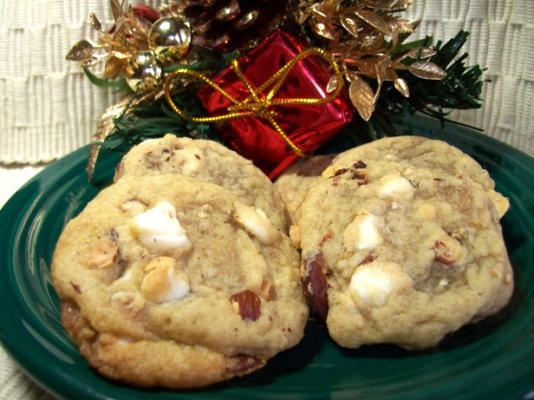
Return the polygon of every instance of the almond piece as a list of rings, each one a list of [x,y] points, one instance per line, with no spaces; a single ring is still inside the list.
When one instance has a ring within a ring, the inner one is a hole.
[[[118,251],[118,247],[115,241],[109,238],[103,238],[95,242],[88,250],[85,264],[87,268],[93,269],[102,268],[106,268],[112,265],[117,257]]]
[[[327,270],[323,254],[320,252],[317,254],[307,259],[305,269],[305,275],[303,279],[303,283],[305,290],[305,294],[311,309],[323,319],[326,319],[328,311],[328,291],[329,285],[324,272]]]
[[[111,304],[116,306],[122,309],[126,314],[132,318],[136,318],[143,309],[146,302],[138,292],[119,291],[115,293],[111,297]]]
[[[272,280],[273,279],[267,278],[269,277],[264,277],[260,289],[263,296],[267,301],[271,301],[276,299],[276,292],[274,284]]]
[[[123,212],[129,216],[134,217],[138,215],[143,213],[146,210],[147,206],[142,202],[138,200],[132,199],[127,201],[126,201],[119,206],[119,209]]]
[[[249,373],[264,366],[267,362],[265,360],[261,360],[254,357],[243,354],[240,354],[232,358],[232,362],[225,370],[233,375],[241,376]]]
[[[240,315],[243,320],[249,320],[256,321],[260,317],[261,313],[261,301],[259,297],[253,292],[247,289],[241,292],[232,295],[230,299],[235,310]]]
[[[188,279],[186,274],[176,269],[176,260],[171,257],[165,257],[161,256],[152,260],[143,268],[146,274],[141,284],[140,288],[145,298],[152,302],[159,303],[169,302],[181,299],[187,295],[190,289]]]
[[[456,239],[450,236],[444,236],[437,240],[436,240],[433,247],[435,252],[435,261],[442,263],[446,265],[451,265],[460,263],[462,259],[466,256],[465,250],[462,246],[460,242]]]

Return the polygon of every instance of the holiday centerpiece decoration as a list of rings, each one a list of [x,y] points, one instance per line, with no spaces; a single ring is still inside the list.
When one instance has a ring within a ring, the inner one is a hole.
[[[352,127],[342,131],[365,136],[368,140],[396,134],[394,123],[419,111],[442,119],[450,109],[480,108],[482,68],[465,66],[466,53],[457,57],[469,33],[461,31],[445,44],[430,37],[421,40],[407,41],[419,24],[402,18],[402,13],[410,4],[409,0],[374,0],[274,1],[216,0],[208,2],[177,0],[166,3],[159,10],[143,5],[133,7],[117,0],[109,0],[114,24],[106,29],[94,14],[90,16],[91,25],[100,35],[97,42],[83,39],[76,43],[67,55],[67,59],[79,62],[89,79],[98,86],[118,88],[124,92],[124,100],[108,109],[102,116],[88,162],[88,173],[91,178],[100,149],[134,144],[144,139],[169,133],[221,141],[255,163],[272,179],[299,157],[310,155],[348,124]],[[102,77],[91,71],[92,66],[103,63]]]

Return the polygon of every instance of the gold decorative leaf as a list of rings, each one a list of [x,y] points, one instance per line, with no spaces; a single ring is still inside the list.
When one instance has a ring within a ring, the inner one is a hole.
[[[116,21],[123,16],[123,5],[121,2],[120,4],[118,0],[110,0],[110,6],[113,17],[115,21]]]
[[[353,79],[349,87],[349,95],[352,103],[360,115],[365,121],[369,121],[375,107],[374,100],[374,93],[372,89],[367,82],[366,82],[361,78],[356,78],[358,79]]]
[[[431,48],[425,47],[417,47],[419,48],[415,48],[411,49],[402,56],[398,61],[400,61],[407,58],[420,59],[425,59],[431,57],[437,53],[437,51]]]
[[[391,57],[389,55],[382,57],[376,64],[376,70],[377,80],[379,85],[385,80],[387,79],[389,70],[391,69]]]
[[[127,60],[123,58],[119,58],[115,56],[110,56],[106,62],[104,72],[104,76],[108,79],[114,79],[118,77],[121,72],[125,69],[127,64]]]
[[[139,18],[134,12],[132,7],[130,5],[128,12],[128,16],[130,25],[133,32],[131,33],[139,35],[143,39],[147,37],[151,26],[148,21],[143,18]]]
[[[92,43],[85,39],[83,39],[74,44],[74,45],[68,53],[65,59],[72,61],[85,61],[91,59],[92,55],[96,52],[97,49]]]
[[[327,93],[331,93],[335,91],[338,86],[338,82],[337,77],[338,76],[334,75],[329,79],[327,86],[326,87],[326,91]]]
[[[88,157],[88,162],[86,166],[86,170],[88,174],[88,181],[91,181],[94,171],[96,163],[101,147],[101,143],[108,137],[115,127],[114,123],[114,119],[120,116],[123,112],[127,112],[132,109],[130,108],[126,110],[127,104],[132,101],[130,99],[126,99],[112,106],[105,110],[100,119],[97,131],[94,135],[94,142],[91,144],[90,153]]]
[[[394,82],[394,86],[396,90],[404,96],[404,97],[409,98],[410,94],[408,85],[405,80],[401,78],[397,78]]]
[[[91,13],[89,19],[90,19],[90,23],[93,28],[94,29],[98,31],[102,31],[102,26],[99,20],[94,13]]]
[[[420,55],[418,51],[418,54],[422,60],[433,56],[438,52],[436,50],[431,48],[426,47],[422,47],[417,50],[420,50]]]
[[[404,9],[408,7],[412,2],[412,0],[398,0],[393,3],[395,3],[394,6],[396,9]]]
[[[387,21],[381,17],[377,13],[370,10],[364,9],[355,11],[355,14],[367,23],[372,26],[379,30],[381,32],[390,35],[393,33],[393,29],[392,24]]]
[[[427,61],[416,61],[409,66],[409,71],[414,75],[418,77],[423,79],[434,80],[441,80],[445,75],[446,77],[446,72],[442,68],[435,64],[431,62]]]
[[[358,28],[357,19],[355,16],[349,15],[344,15],[340,17],[340,22],[344,29],[351,35],[355,38],[358,38]]]
[[[329,40],[337,40],[338,36],[336,29],[332,26],[326,22],[320,21],[316,21],[312,26],[313,29],[316,34],[320,36]]]

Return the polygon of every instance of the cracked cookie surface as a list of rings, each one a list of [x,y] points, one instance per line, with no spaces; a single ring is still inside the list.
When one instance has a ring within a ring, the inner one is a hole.
[[[79,215],[67,224],[57,243],[52,262],[53,282],[62,304],[62,318],[65,326],[91,365],[107,377],[135,385],[177,388],[202,386],[248,373],[263,366],[267,360],[279,352],[296,345],[302,337],[308,313],[301,289],[298,270],[299,256],[287,237],[259,210],[242,202],[236,195],[218,186],[180,175],[165,174],[142,177],[125,176],[98,194]]]

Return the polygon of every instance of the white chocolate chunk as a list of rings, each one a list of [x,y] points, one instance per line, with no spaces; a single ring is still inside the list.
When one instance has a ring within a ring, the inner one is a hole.
[[[157,257],[149,262],[144,269],[146,273],[141,285],[141,291],[148,300],[158,303],[170,302],[181,299],[189,293],[190,289],[186,274],[176,269],[176,261],[170,257]]]
[[[384,199],[395,201],[409,201],[413,199],[414,193],[414,189],[409,180],[401,176],[397,175],[385,175],[381,180],[381,184],[378,190],[378,196]]]
[[[186,148],[175,151],[177,155],[183,159],[182,169],[182,173],[186,175],[191,175],[199,169],[201,163],[201,159],[199,155],[194,152],[194,148],[190,150]]]
[[[347,249],[351,249],[355,247],[360,250],[365,249],[370,249],[375,248],[384,241],[380,232],[384,224],[383,218],[377,216],[372,214],[362,214],[357,216],[345,229],[343,233],[343,241],[344,245]]]
[[[262,244],[267,245],[272,243],[277,237],[278,232],[264,212],[260,209],[242,205],[237,205],[235,213],[235,220],[249,233],[256,237]]]
[[[130,228],[144,246],[157,251],[168,251],[180,248],[186,250],[191,247],[191,243],[185,233],[177,218],[175,209],[173,205],[167,202],[159,202],[156,206],[135,217],[130,220]]]
[[[355,294],[366,304],[373,307],[380,307],[384,306],[391,295],[400,291],[412,285],[412,281],[402,270],[400,266],[395,263],[374,261],[358,267],[352,276],[349,287],[351,291]]]

